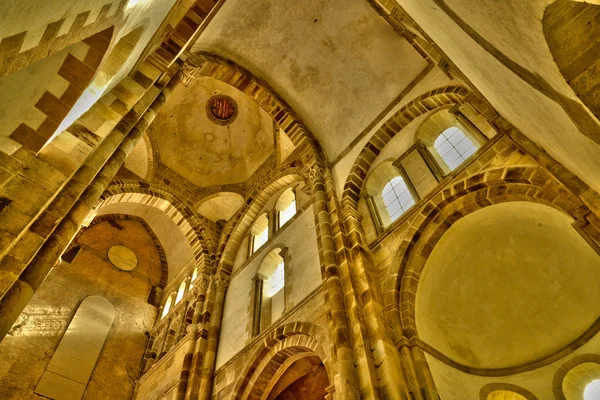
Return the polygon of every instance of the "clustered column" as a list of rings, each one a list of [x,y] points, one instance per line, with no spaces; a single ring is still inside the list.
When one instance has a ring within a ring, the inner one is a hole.
[[[337,367],[338,379],[335,383],[339,399],[359,399],[360,397],[354,366],[354,359],[350,335],[350,330],[344,300],[344,296],[335,253],[335,245],[330,221],[324,182],[323,181],[323,167],[315,166],[309,171],[309,180],[312,185],[311,189],[314,202],[313,207],[319,247],[319,255],[321,262],[321,271],[323,282],[331,312],[331,336],[334,343],[335,353],[337,360]]]

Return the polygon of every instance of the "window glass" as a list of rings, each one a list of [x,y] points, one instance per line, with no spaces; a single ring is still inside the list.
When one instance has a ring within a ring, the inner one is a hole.
[[[175,304],[179,303],[179,302],[183,297],[185,292],[186,286],[186,284],[184,280],[183,282],[181,282],[177,295],[175,302]]]
[[[165,304],[161,318],[165,317],[168,313],[169,313],[173,298],[172,296],[169,296]]]
[[[600,380],[595,380],[593,381],[587,385],[584,391],[584,400],[600,400]]]
[[[267,296],[271,297],[280,291],[284,286],[284,262],[280,262],[267,283],[268,285]]]
[[[451,171],[453,170],[461,164],[477,150],[477,146],[457,127],[452,127],[447,129],[439,135],[434,144],[434,148],[447,165]]]
[[[267,226],[254,237],[253,252],[255,252],[263,245],[267,242],[268,238],[268,226]]]
[[[384,187],[382,194],[384,204],[390,217],[391,222],[395,221],[402,214],[415,203],[406,184],[402,178],[399,176],[390,180]]]
[[[296,213],[296,203],[295,198],[284,210],[280,211],[279,222],[279,227],[283,226],[283,225],[291,219]]]

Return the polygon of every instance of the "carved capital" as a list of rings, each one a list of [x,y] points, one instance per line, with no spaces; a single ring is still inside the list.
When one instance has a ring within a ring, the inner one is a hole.
[[[217,292],[219,292],[224,293],[226,290],[229,284],[230,279],[229,275],[223,274],[224,273],[220,273],[215,276],[214,281]]]
[[[309,196],[313,194],[314,190],[314,186],[316,181],[322,179],[324,175],[324,168],[319,165],[314,165],[306,171],[304,175],[305,177],[306,183],[302,189]]]
[[[202,275],[197,278],[197,284],[199,292],[202,294],[206,293],[207,290],[210,282],[208,278],[203,275]]]

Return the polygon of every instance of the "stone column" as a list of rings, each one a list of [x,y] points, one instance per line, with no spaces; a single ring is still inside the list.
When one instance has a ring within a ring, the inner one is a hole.
[[[230,275],[219,270],[213,280],[213,289],[215,292],[214,303],[210,320],[206,342],[206,347],[200,376],[199,391],[196,397],[192,395],[189,399],[196,400],[194,399],[207,400],[211,399],[213,384],[213,379],[218,341],[222,316],[225,294],[229,284]]]
[[[423,350],[416,346],[411,348],[412,359],[414,362],[414,367],[417,377],[420,389],[422,390],[423,398],[427,400],[439,400],[439,396]]]
[[[283,286],[284,294],[284,308],[282,313],[282,317],[285,314],[288,308],[288,289],[290,289],[289,282],[290,282],[289,277],[290,272],[289,271],[289,257],[288,248],[286,247],[281,249],[279,253],[283,260],[284,278],[284,288]]]
[[[280,210],[279,210],[275,207],[272,212],[270,217],[269,220],[271,223],[272,229],[272,233],[269,237],[271,238],[279,229],[279,223],[280,213],[279,215]]]
[[[335,355],[337,362],[336,398],[341,400],[361,398],[358,387],[358,383],[355,371],[350,327],[344,301],[344,295],[337,262],[335,244],[330,221],[330,214],[327,203],[328,199],[323,178],[324,168],[315,165],[309,172],[308,179],[314,203],[313,207],[319,247],[319,256],[321,264],[321,272],[328,305],[331,313],[330,328],[330,336],[334,346]]]
[[[344,209],[343,214],[349,252],[349,261],[353,288],[359,305],[359,310],[362,315],[368,338],[373,354],[378,360],[377,373],[379,381],[378,385],[382,397],[386,399],[404,400],[413,399],[412,394],[419,388],[410,386],[410,381],[406,377],[400,355],[389,334],[389,330],[382,306],[383,299],[378,289],[373,264],[370,253],[363,243],[364,239],[360,217],[355,211]]]
[[[48,274],[56,261],[68,246],[89,213],[94,207],[120,167],[121,167],[143,133],[153,121],[157,113],[165,103],[171,92],[181,81],[182,73],[178,71],[157,97],[132,129],[128,132],[109,158],[59,224],[11,288],[6,294],[0,303],[0,340],[4,337]],[[90,174],[91,167],[85,165],[74,175],[83,174]],[[53,204],[48,208],[61,206]],[[122,124],[118,124],[115,130],[120,128]]]
[[[186,352],[178,384],[176,399],[179,400],[189,399],[188,394],[192,394],[189,387],[190,373],[191,375],[194,358],[197,358],[197,354],[199,326],[200,317],[203,309],[209,282],[203,272],[197,280],[197,299],[191,324],[187,327],[187,331],[190,336],[187,346]]]
[[[254,337],[260,333],[261,319],[262,296],[264,284],[266,277],[263,275],[258,273],[253,279],[252,306],[252,327],[251,336]]]

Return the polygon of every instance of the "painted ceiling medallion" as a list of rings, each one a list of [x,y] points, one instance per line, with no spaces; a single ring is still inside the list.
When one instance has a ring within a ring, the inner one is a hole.
[[[110,247],[108,251],[108,258],[111,263],[116,267],[124,271],[131,271],[136,268],[138,262],[137,257],[133,251],[125,246],[119,245],[115,245]]]
[[[226,95],[215,95],[208,100],[206,107],[207,114],[211,121],[221,125],[227,125],[231,123],[236,119],[238,112],[238,108],[236,102],[230,97]]]

